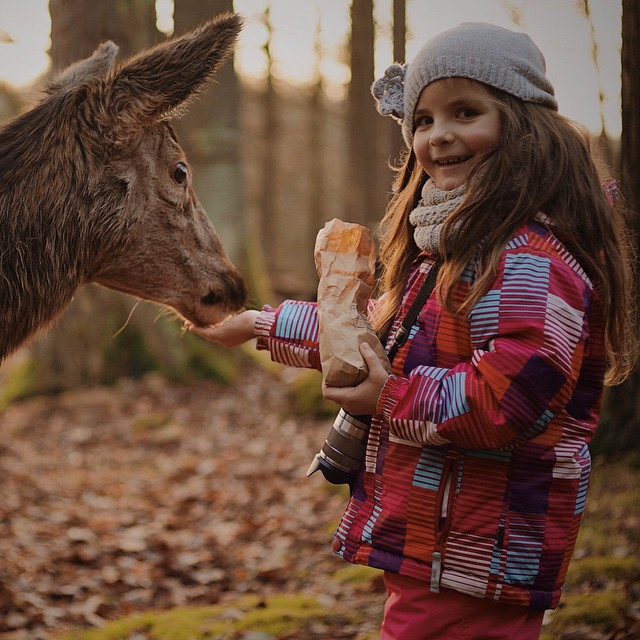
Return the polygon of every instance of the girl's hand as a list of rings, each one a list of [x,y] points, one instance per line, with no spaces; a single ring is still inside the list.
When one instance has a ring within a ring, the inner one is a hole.
[[[371,415],[375,413],[378,400],[383,387],[389,376],[383,365],[371,347],[366,343],[362,343],[359,348],[369,371],[369,375],[365,380],[355,387],[331,387],[324,384],[322,388],[324,397],[335,402],[347,411],[353,415]]]
[[[207,340],[218,343],[229,348],[236,347],[256,337],[255,334],[255,323],[260,311],[256,310],[247,310],[234,316],[230,316],[220,323],[215,325],[203,326],[197,326],[186,320],[184,326],[188,331],[198,335]]]

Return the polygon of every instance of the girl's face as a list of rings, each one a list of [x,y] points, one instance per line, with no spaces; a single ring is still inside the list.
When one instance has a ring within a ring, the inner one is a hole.
[[[464,78],[449,78],[435,81],[422,90],[415,109],[413,150],[421,166],[441,189],[451,190],[465,183],[470,170],[479,162],[483,154],[498,145],[500,129],[500,113],[495,99],[484,84]]]

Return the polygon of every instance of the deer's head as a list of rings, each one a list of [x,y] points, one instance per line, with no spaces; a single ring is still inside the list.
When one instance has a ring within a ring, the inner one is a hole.
[[[101,44],[92,57],[68,67],[49,87],[49,100],[58,98],[65,106],[74,105],[73,118],[69,118],[68,128],[74,131],[75,142],[82,151],[75,153],[85,165],[82,191],[90,203],[86,236],[87,280],[171,307],[196,324],[216,323],[245,304],[246,290],[242,277],[229,260],[211,222],[199,202],[193,188],[192,171],[168,121],[181,112],[205,85],[231,51],[242,24],[237,14],[223,14],[180,37],[162,43],[115,65],[117,47],[112,43]]]

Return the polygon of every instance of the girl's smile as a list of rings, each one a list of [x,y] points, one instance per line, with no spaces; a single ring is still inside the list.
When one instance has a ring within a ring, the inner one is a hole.
[[[484,153],[498,144],[500,131],[500,113],[496,102],[486,86],[478,82],[462,78],[449,78],[435,81],[424,88],[417,103],[414,119],[414,137],[413,148],[419,163],[439,187],[446,190],[454,189],[465,182],[469,172],[480,160]]]

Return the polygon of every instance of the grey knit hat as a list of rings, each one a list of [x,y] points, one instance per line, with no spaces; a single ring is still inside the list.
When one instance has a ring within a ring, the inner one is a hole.
[[[472,79],[506,92],[525,101],[542,104],[554,110],[559,110],[553,87],[545,76],[546,66],[543,55],[528,35],[487,23],[465,23],[443,32],[427,41],[409,64],[393,64],[386,71],[383,77],[373,84],[372,89],[380,114],[393,116],[401,123],[404,140],[411,148],[413,136],[413,117],[418,99],[424,87],[438,79],[460,77]]]

